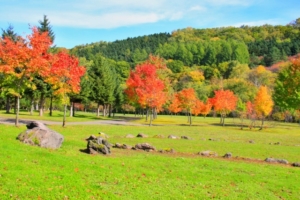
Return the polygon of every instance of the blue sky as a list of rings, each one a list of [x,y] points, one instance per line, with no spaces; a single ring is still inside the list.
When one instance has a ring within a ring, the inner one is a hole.
[[[25,36],[31,33],[29,26],[39,26],[38,21],[43,19],[43,15],[47,15],[49,19],[56,37],[55,42],[56,46],[70,48],[78,45],[101,41],[113,41],[139,36],[163,32],[171,32],[175,30],[188,27],[199,28],[206,28],[230,26],[237,26],[245,25],[254,26],[266,24],[277,25],[285,25],[294,20],[300,17],[300,5],[299,0],[194,0],[87,0],[0,0],[0,28],[5,29],[11,24],[19,35]]]

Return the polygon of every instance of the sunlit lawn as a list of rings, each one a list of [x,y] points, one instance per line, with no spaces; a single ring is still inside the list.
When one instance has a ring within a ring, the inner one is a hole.
[[[64,135],[65,140],[61,148],[57,150],[51,150],[25,145],[16,140],[16,136],[26,129],[25,124],[18,128],[11,125],[0,125],[0,199],[208,199],[212,198],[221,199],[299,199],[299,187],[300,169],[289,165],[264,163],[264,158],[271,157],[285,159],[291,163],[300,161],[300,128],[298,124],[280,123],[267,122],[267,128],[260,131],[256,128],[251,130],[246,127],[241,131],[238,119],[226,119],[226,127],[218,126],[219,118],[193,117],[193,126],[188,126],[186,116],[163,116],[159,115],[152,126],[90,125],[74,125],[64,128],[58,125],[49,126]],[[144,142],[150,143],[158,149],[172,148],[178,153],[170,154],[163,154],[156,152],[145,152],[129,150],[112,149],[112,154],[107,156],[92,156],[82,152],[86,147],[85,138],[92,134],[96,135],[101,131],[109,135],[109,142],[133,145]],[[208,150],[217,152],[219,156],[215,158],[208,158],[197,155],[197,152]],[[118,114],[115,119],[127,118],[137,123],[145,123],[145,119],[141,119],[132,115],[125,115]],[[190,136],[192,140],[179,139],[175,140],[166,138],[170,134],[178,136]],[[124,138],[128,134],[136,135],[139,133],[147,134],[149,138]],[[78,121],[91,120],[99,120],[92,114],[81,118],[77,117]],[[221,158],[227,152],[234,154],[232,159]],[[43,120],[49,120],[54,118],[46,116]],[[164,138],[156,138],[155,135],[162,135]],[[60,118],[58,112],[55,117]],[[280,145],[273,144],[280,141]],[[1,113],[0,117],[7,116]],[[249,143],[250,139],[255,143]]]

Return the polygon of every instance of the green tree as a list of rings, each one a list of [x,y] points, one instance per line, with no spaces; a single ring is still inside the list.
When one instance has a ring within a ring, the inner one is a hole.
[[[299,58],[295,60],[288,66],[280,71],[276,80],[274,89],[274,93],[273,97],[276,105],[286,110],[290,110],[292,111],[296,110],[300,108],[300,78],[299,80],[300,74],[300,60]]]
[[[93,84],[92,87],[92,98],[98,105],[97,116],[99,116],[100,109],[100,105],[103,105],[103,115],[105,116],[109,114],[109,110],[111,106],[115,100],[115,96],[114,94],[117,85],[116,78],[117,77],[113,67],[111,67],[112,63],[107,59],[98,55],[93,62],[90,73],[91,80]]]

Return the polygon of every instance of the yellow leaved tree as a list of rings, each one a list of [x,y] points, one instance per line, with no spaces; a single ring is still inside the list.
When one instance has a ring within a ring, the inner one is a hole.
[[[265,117],[269,115],[271,113],[274,104],[271,96],[268,91],[268,88],[265,86],[260,86],[259,90],[255,98],[254,105],[254,109],[256,113],[257,116],[262,119],[261,127],[260,130],[263,128]]]

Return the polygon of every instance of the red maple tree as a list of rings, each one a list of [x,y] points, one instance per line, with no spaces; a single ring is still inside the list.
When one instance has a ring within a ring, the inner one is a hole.
[[[128,79],[126,83],[127,84],[127,88],[125,91],[130,101],[136,102],[143,108],[147,108],[148,111],[152,112],[152,115],[150,115],[150,124],[151,126],[153,114],[161,109],[163,105],[166,101],[167,94],[166,94],[164,82],[158,77],[157,70],[156,66],[152,64],[148,63],[144,63],[137,66],[134,71],[131,71]]]
[[[76,57],[69,55],[66,51],[62,51],[52,56],[52,64],[47,73],[46,82],[50,83],[53,87],[55,89],[55,93],[63,97],[64,109],[63,126],[65,126],[66,118],[66,110],[68,102],[68,98],[67,95],[71,93],[78,93],[80,90],[80,80],[81,78],[84,74],[86,70],[85,67],[79,65],[79,61]]]
[[[234,110],[235,110],[237,103],[238,99],[231,90],[218,90],[218,91],[214,91],[215,95],[213,98],[209,99],[209,101],[213,107],[216,112],[220,113],[221,117],[221,122],[220,122],[224,127],[225,123],[225,118],[228,113]]]

